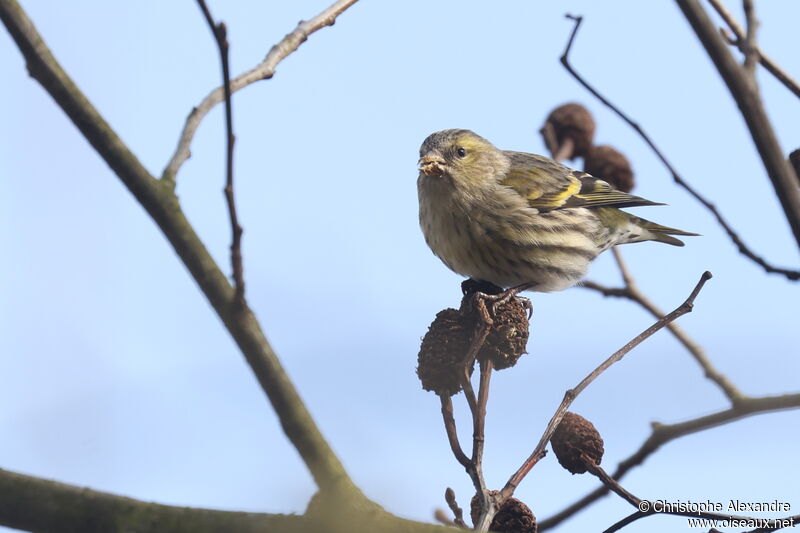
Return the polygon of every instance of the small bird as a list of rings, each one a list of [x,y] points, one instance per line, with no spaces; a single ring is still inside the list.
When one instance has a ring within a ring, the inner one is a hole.
[[[522,287],[526,290],[545,292],[562,290],[574,285],[586,274],[590,262],[607,249],[618,244],[652,240],[678,246],[685,244],[671,235],[696,236],[695,234],[657,224],[620,210],[625,207],[663,205],[615,189],[607,182],[583,172],[571,169],[543,156],[519,152],[499,150],[488,141],[470,130],[450,129],[430,134],[420,148],[418,188],[420,225],[428,246],[451,270],[473,279],[492,283],[502,288]]]

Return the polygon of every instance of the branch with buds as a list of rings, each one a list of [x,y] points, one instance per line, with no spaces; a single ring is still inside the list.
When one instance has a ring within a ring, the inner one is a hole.
[[[684,303],[644,331],[603,362],[574,388],[567,391],[561,404],[551,419],[536,447],[501,490],[488,490],[483,474],[483,452],[485,441],[485,422],[492,369],[511,368],[525,351],[529,330],[528,301],[515,295],[513,289],[503,292],[499,288],[468,280],[462,286],[464,295],[459,309],[446,309],[437,314],[421,344],[417,372],[424,388],[439,395],[445,431],[454,457],[465,468],[477,492],[471,501],[471,515],[475,531],[502,531],[518,533],[535,533],[538,529],[534,514],[527,505],[512,496],[517,486],[546,453],[545,446],[551,441],[561,464],[572,471],[576,468],[573,460],[566,465],[560,450],[572,448],[574,439],[583,442],[597,433],[587,420],[571,433],[557,433],[558,427],[565,427],[561,419],[576,420],[577,415],[567,412],[568,407],[585,388],[609,367],[620,360],[636,346],[673,321],[692,310],[694,301],[711,274],[706,271]],[[473,441],[470,455],[466,454],[459,440],[451,397],[462,390],[471,411],[473,426]],[[448,488],[445,498],[455,517],[453,524],[465,527],[453,490]],[[477,396],[471,380],[476,360],[480,363],[479,386]],[[602,439],[594,441],[594,453],[588,453],[598,464],[602,454]]]

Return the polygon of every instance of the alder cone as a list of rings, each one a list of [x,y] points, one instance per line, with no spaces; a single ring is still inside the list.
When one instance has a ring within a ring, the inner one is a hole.
[[[585,458],[597,465],[601,463],[604,450],[603,440],[594,425],[583,417],[575,413],[567,411],[550,440],[554,452],[561,466],[574,474],[586,473],[587,469]]]

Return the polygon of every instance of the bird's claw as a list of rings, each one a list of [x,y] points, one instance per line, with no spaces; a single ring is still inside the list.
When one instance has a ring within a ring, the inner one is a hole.
[[[533,287],[534,283],[527,283],[514,287],[510,288],[498,293],[492,294],[477,290],[472,293],[473,299],[484,322],[490,325],[493,323],[493,317],[497,317],[500,307],[516,297],[520,303],[528,312],[528,318],[531,319],[533,312],[533,306],[529,298],[518,297],[518,294]],[[488,307],[487,302],[492,302]],[[464,289],[464,283],[461,288]]]

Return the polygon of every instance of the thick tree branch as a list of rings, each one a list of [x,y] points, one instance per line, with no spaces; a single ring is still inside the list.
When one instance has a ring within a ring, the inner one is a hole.
[[[235,92],[253,83],[272,77],[278,64],[292,53],[315,32],[327,26],[332,26],[335,22],[337,17],[358,0],[338,0],[329,7],[308,21],[301,21],[295,29],[284,37],[279,43],[273,46],[265,58],[256,66],[231,80],[230,87],[231,92]],[[175,177],[181,166],[190,156],[190,146],[197,129],[202,121],[211,109],[224,100],[224,94],[223,87],[218,87],[212,91],[190,112],[180,136],[177,148],[162,174],[162,178],[174,184]]]
[[[64,532],[121,531],[135,531],[139,533],[161,533],[167,531],[191,531],[195,533],[260,532],[268,531],[283,532],[303,531],[304,517],[295,515],[289,515],[234,512],[171,506],[142,501],[20,474],[0,469],[0,522],[3,526],[30,531]]]
[[[565,69],[585,88],[602,103],[611,110],[637,132],[671,174],[675,183],[682,187],[693,197],[709,210],[737,248],[740,253],[759,265],[767,272],[780,274],[791,280],[800,280],[800,271],[775,267],[756,254],[748,247],[722,215],[715,205],[704,197],[682,178],[640,125],[628,116],[601,94],[580,75],[572,66],[569,61],[569,56],[583,17],[567,15],[567,17],[576,21],[560,60]]]
[[[749,416],[783,410],[800,408],[800,393],[752,398],[743,398],[734,407],[675,424],[666,424],[654,423],[651,434],[634,454],[621,462],[612,476],[618,481],[629,471],[643,462],[663,445],[678,438],[736,421]],[[610,491],[604,486],[598,488],[554,515],[540,522],[540,531],[554,527],[604,496]]]
[[[187,220],[170,185],[152,177],[60,66],[16,0],[0,0],[0,16],[27,61],[28,72],[43,86],[158,225],[196,281],[236,342],[270,400],[286,434],[301,456],[321,490],[338,488],[351,490],[360,495],[314,422],[263,333],[257,319],[247,306],[237,311],[234,290]]]
[[[143,501],[12,472],[0,468],[0,525],[30,531],[52,533],[244,533],[348,533],[354,531],[368,531],[372,533],[449,533],[451,529],[399,518],[384,512],[376,512],[364,506],[359,507],[360,514],[354,515],[341,506],[320,510],[313,509],[315,498],[305,515],[290,515],[225,511],[197,508],[172,506]]]
[[[752,71],[738,64],[734,59],[710,18],[697,0],[675,0],[717,68],[739,108],[750,132],[798,245],[800,248],[800,188],[779,144],[760,98],[758,88]],[[752,38],[753,27],[748,27],[745,43]]]

